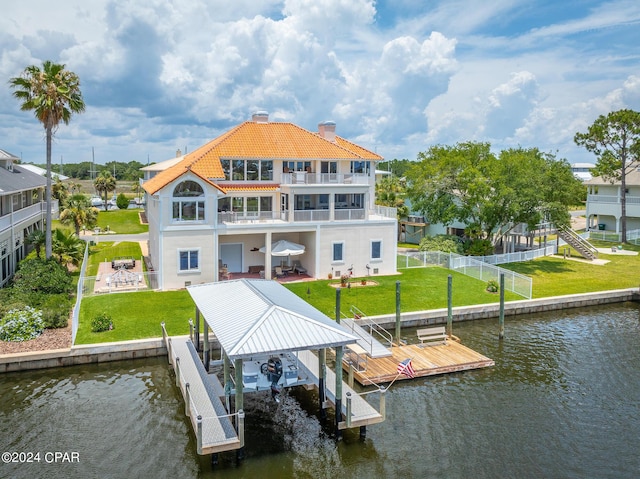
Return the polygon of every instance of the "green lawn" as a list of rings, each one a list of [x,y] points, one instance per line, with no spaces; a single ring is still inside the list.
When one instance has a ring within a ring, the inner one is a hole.
[[[180,335],[189,333],[188,319],[195,318],[195,306],[186,290],[179,291],[159,292],[148,291],[133,293],[124,293],[108,294],[88,297],[83,299],[81,306],[76,344],[87,344],[158,337],[162,335],[160,325],[164,321],[169,335]],[[100,312],[105,312],[112,317],[114,324],[114,330],[98,333],[91,332],[91,321]]]
[[[101,228],[102,231],[109,230],[119,234],[135,234],[148,232],[148,225],[140,223],[139,213],[143,210],[135,209],[129,209],[123,210],[115,209],[104,211],[104,209],[100,209],[97,221],[97,226]]]
[[[100,242],[90,248],[89,262],[87,266],[86,276],[91,277],[97,275],[99,263],[111,260],[116,257],[132,257],[137,260],[141,260],[142,254],[139,243],[135,242],[106,242]],[[142,267],[145,268],[144,262]]]
[[[159,322],[166,321],[169,334],[188,334],[188,318],[194,318],[194,306],[186,290],[167,292],[150,292],[128,293],[90,297],[83,300],[80,315],[80,326],[76,342],[82,344],[160,336]],[[499,295],[486,292],[486,283],[439,267],[403,269],[399,275],[372,277],[379,285],[362,287],[355,286],[360,280],[353,278],[353,288],[341,288],[341,311],[347,313],[352,305],[369,315],[395,313],[396,282],[400,280],[402,312],[447,308],[447,278],[450,273],[453,279],[453,307],[498,302]],[[602,266],[555,257],[543,258],[528,262],[508,264],[502,267],[533,277],[533,298],[635,287],[640,283],[640,257],[613,254],[599,256],[611,261]],[[335,317],[336,289],[328,285],[336,279],[287,284],[285,286],[330,317]],[[90,321],[98,313],[104,311],[112,315],[116,326],[112,332],[90,333]],[[120,246],[134,249],[137,243],[122,243],[116,244],[98,243],[103,249],[92,255],[91,261],[112,254],[119,256],[136,255],[130,250],[117,250]],[[523,298],[508,291],[505,295],[506,302]],[[613,244],[593,242],[597,246],[610,248]],[[625,249],[640,251],[640,247],[629,245]]]
[[[634,256],[614,254],[600,254],[599,259],[611,261],[603,266],[556,257],[547,257],[523,263],[514,263],[501,266],[507,269],[529,276],[533,278],[533,297],[536,298],[636,287],[640,284],[640,255]],[[591,241],[595,247],[610,248],[615,243]],[[640,246],[624,245],[625,250],[640,251]]]
[[[392,276],[378,276],[370,278],[379,285],[362,287],[358,286],[360,280],[354,279],[352,288],[341,288],[341,312],[347,313],[352,305],[368,315],[389,314],[396,311],[396,282],[400,280],[401,310],[405,312],[435,309],[447,307],[447,291],[448,275],[452,274],[453,306],[460,306],[499,302],[499,295],[487,292],[485,282],[439,267],[403,269],[401,274]],[[312,282],[284,284],[286,287],[330,317],[335,318],[336,289],[330,286],[330,282],[337,283],[338,281],[321,280]],[[522,297],[506,291],[505,301],[521,299]]]

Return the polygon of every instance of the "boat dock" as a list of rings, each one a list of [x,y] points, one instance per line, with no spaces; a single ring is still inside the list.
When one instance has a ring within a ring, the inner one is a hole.
[[[197,454],[203,455],[238,449],[242,447],[244,442],[238,434],[231,420],[231,416],[239,416],[227,412],[219,397],[219,393],[223,389],[217,377],[207,373],[194,345],[189,338],[181,337],[167,337],[163,324],[163,336],[168,352],[169,363],[173,366],[176,374],[176,382],[182,393],[185,403],[185,413],[190,419],[197,441]],[[236,417],[236,420],[243,421],[243,417]],[[243,425],[238,430],[243,431]]]
[[[380,412],[378,411],[365,400],[363,396],[359,394],[350,387],[343,380],[342,389],[341,413],[347,420],[339,422],[339,429],[367,426],[367,425],[379,423],[384,421],[384,393],[379,391],[374,391],[380,395]],[[299,351],[298,358],[310,376],[311,381],[318,389],[319,381],[319,376],[318,357],[310,351]],[[326,372],[325,391],[326,397],[332,404],[335,408],[336,400],[336,376],[334,371],[327,367]]]
[[[377,358],[358,356],[353,368],[343,361],[343,368],[353,374],[354,379],[363,385],[381,384],[399,380],[411,379],[403,374],[398,376],[397,369],[399,363],[409,358],[411,359],[416,378],[468,370],[488,367],[496,364],[493,360],[453,340],[447,340],[445,344],[415,344],[390,347],[391,355]]]

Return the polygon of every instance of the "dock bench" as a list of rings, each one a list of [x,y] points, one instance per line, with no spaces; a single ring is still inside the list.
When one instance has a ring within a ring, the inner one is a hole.
[[[447,344],[447,339],[446,328],[443,326],[434,327],[419,329],[417,331],[417,335],[420,342],[422,346],[426,343],[433,343],[438,342],[443,344]]]

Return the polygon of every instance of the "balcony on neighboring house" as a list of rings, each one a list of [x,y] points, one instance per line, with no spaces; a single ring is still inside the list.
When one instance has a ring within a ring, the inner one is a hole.
[[[0,217],[0,232],[9,229],[13,225],[17,225],[29,219],[38,217],[44,214],[46,210],[46,203],[36,203],[4,215]],[[57,202],[56,200],[55,210],[57,211]],[[54,209],[52,204],[52,210]]]

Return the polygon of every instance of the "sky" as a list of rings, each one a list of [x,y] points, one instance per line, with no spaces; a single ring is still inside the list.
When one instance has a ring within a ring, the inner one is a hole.
[[[491,0],[233,0],[28,0],[4,3],[0,17],[0,105],[0,147],[27,162],[45,163],[44,129],[31,112],[23,112],[8,83],[29,65],[41,65],[45,59],[61,63],[79,76],[87,110],[56,130],[52,157],[54,163],[127,161],[158,162],[175,157],[177,149],[188,153],[264,109],[272,121],[288,121],[314,132],[321,121],[336,121],[336,133],[389,159],[413,159],[433,145],[448,145],[468,141],[490,142],[494,151],[516,147],[536,147],[571,162],[595,162],[595,156],[573,143],[575,132],[584,132],[599,115],[626,108],[640,111],[640,3],[636,0]]]

